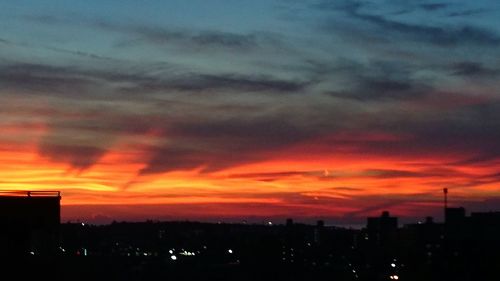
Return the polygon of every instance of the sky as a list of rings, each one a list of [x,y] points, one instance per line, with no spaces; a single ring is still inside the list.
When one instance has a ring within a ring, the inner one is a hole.
[[[500,3],[495,0],[404,1],[308,0],[174,0],[162,1],[146,0],[26,1],[0,1],[0,190],[61,190],[63,220],[99,221],[156,219],[163,220],[279,221],[289,217],[304,221],[323,219],[332,224],[362,224],[366,216],[379,215],[384,209],[411,222],[429,215],[442,216],[442,188],[449,188],[451,206],[465,206],[470,211],[499,210],[500,202]]]

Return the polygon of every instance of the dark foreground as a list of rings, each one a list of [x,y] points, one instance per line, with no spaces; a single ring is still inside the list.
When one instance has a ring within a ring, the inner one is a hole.
[[[450,215],[446,224],[435,223],[429,218],[423,223],[399,227],[395,218],[384,212],[383,216],[368,219],[366,228],[359,230],[325,226],[321,221],[316,225],[297,224],[290,220],[282,225],[215,224],[184,222],[115,223],[103,226],[95,226],[78,223],[62,224],[60,228],[60,243],[56,248],[42,247],[44,240],[27,244],[31,247],[19,252],[14,239],[3,246],[1,269],[3,280],[239,280],[336,280],[343,281],[358,280],[367,281],[390,280],[427,281],[451,281],[500,280],[500,213],[483,213],[467,217],[459,210],[457,217]],[[28,241],[20,237],[19,241]]]

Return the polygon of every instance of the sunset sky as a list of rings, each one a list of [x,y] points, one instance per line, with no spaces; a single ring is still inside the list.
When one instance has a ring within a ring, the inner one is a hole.
[[[249,1],[219,0],[23,1],[0,1],[0,190],[62,190],[63,220],[106,222],[113,220],[179,219],[202,220],[281,220],[289,216],[303,222],[323,218],[329,223],[354,224],[385,209],[410,221],[429,215],[441,216],[442,188],[449,188],[451,205],[467,207],[471,211],[500,210],[500,2],[496,0],[404,1],[385,0],[357,1],[255,0]]]

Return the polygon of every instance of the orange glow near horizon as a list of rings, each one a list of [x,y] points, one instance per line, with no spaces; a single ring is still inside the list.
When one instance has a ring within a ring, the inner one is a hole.
[[[137,177],[137,171],[143,167],[139,158],[142,154],[118,145],[90,168],[83,170],[75,170],[62,163],[57,163],[38,155],[35,147],[21,146],[17,149],[5,150],[0,153],[0,190],[61,190],[63,195],[62,206],[90,205],[97,211],[104,205],[124,206],[145,205],[166,205],[179,210],[178,216],[197,218],[206,216],[221,217],[229,215],[240,216],[267,216],[293,214],[313,217],[342,215],[348,213],[372,214],[375,210],[367,211],[372,203],[384,206],[383,202],[396,201],[392,208],[402,215],[411,215],[412,210],[407,210],[409,200],[413,205],[434,206],[439,205],[442,187],[452,188],[454,198],[476,200],[500,195],[495,181],[488,181],[487,176],[496,173],[495,168],[480,166],[461,166],[447,167],[443,165],[455,159],[392,159],[366,155],[345,154],[320,156],[306,153],[299,153],[297,147],[290,150],[294,157],[286,157],[287,152],[283,151],[275,158],[256,163],[236,166],[211,173],[197,170],[141,175]],[[182,209],[186,206],[212,206],[211,212],[204,208],[199,211]],[[143,218],[154,217],[155,213],[141,213],[141,207],[136,207]],[[78,211],[73,211],[72,217],[78,216]]]

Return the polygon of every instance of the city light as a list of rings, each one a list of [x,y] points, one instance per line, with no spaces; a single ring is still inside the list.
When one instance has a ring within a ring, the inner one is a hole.
[[[180,255],[187,256],[193,256],[197,255],[193,252],[190,252],[185,250],[181,252]]]
[[[395,268],[396,266],[396,264],[395,263],[391,263],[391,267]]]
[[[171,260],[175,260],[173,261],[177,260],[177,257],[175,255],[171,255],[170,259],[171,257]]]
[[[232,254],[233,252],[232,248],[231,250],[230,248],[228,251],[229,254]]]

